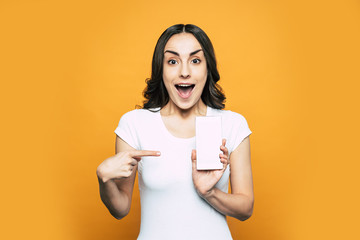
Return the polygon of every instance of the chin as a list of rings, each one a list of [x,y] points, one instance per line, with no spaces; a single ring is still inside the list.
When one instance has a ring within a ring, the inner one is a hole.
[[[193,107],[194,105],[195,104],[181,103],[175,103],[175,105],[179,108],[183,110],[187,110]]]
[[[176,102],[175,105],[179,108],[183,110],[187,110],[190,109],[198,104],[200,99],[197,101],[191,101],[187,102],[181,101]]]

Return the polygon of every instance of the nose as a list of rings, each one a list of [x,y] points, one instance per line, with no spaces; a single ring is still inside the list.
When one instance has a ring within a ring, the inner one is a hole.
[[[190,78],[190,69],[188,65],[189,64],[183,64],[181,65],[180,74],[180,78],[186,79]]]

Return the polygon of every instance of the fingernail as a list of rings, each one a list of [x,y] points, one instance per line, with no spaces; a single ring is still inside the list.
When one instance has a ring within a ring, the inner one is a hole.
[[[159,152],[155,153],[159,156],[161,155],[161,152]]]

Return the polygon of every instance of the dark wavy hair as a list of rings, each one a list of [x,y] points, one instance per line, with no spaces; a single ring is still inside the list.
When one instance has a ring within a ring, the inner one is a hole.
[[[226,106],[224,103],[226,99],[221,87],[216,83],[221,79],[217,69],[217,65],[213,46],[210,40],[204,31],[195,25],[189,24],[178,24],[170,27],[164,31],[158,40],[153,54],[151,78],[146,79],[147,86],[144,91],[143,94],[146,99],[143,104],[144,109],[163,107],[169,102],[169,96],[163,81],[163,72],[164,50],[166,44],[173,35],[181,33],[190,33],[197,39],[201,46],[205,56],[207,65],[207,79],[201,97],[204,104],[216,109],[222,109]]]

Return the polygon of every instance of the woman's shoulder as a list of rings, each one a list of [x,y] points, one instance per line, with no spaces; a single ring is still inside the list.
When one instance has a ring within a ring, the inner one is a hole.
[[[223,137],[227,139],[227,143],[229,151],[230,152],[232,152],[242,141],[245,137],[249,136],[252,132],[249,127],[247,121],[244,116],[239,113],[229,110],[224,110],[212,109],[213,116],[217,116],[215,115],[221,116]]]
[[[159,109],[155,108],[151,108],[153,109],[136,109],[129,111],[122,115],[122,117],[132,118],[133,117],[146,116],[153,115],[157,113]]]
[[[213,115],[213,116],[217,115],[221,116],[223,120],[240,121],[246,121],[245,117],[241,114],[230,110],[226,110],[214,109],[209,107],[210,111],[210,116]]]
[[[155,117],[157,112],[158,112],[158,109],[152,108],[154,109],[136,109],[129,111],[122,115],[120,121],[124,121],[134,123],[138,122],[147,121],[151,119],[151,117]]]

